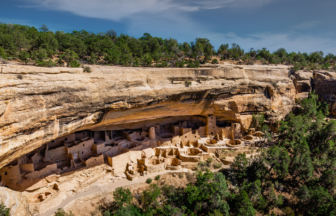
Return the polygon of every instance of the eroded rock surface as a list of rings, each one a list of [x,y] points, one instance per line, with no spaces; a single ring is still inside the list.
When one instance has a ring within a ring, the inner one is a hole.
[[[112,126],[121,129],[130,128],[140,122],[168,117],[198,115],[202,116],[215,115],[218,121],[225,120],[230,120],[241,123],[244,131],[250,126],[253,112],[269,112],[273,121],[280,119],[290,111],[295,99],[296,91],[287,66],[247,66],[223,65],[216,68],[185,69],[169,68],[134,68],[107,66],[92,66],[92,73],[83,73],[80,68],[73,71],[66,69],[29,67],[0,65],[1,76],[0,83],[0,168],[19,157],[30,152],[55,139],[75,131]],[[23,79],[19,79],[18,74],[23,74]]]
[[[0,203],[4,203],[4,204],[6,207],[11,209],[10,211],[10,215],[31,216],[31,214],[29,210],[29,206],[28,203],[27,198],[20,193],[21,192],[16,192],[11,190],[4,187],[0,187]]]

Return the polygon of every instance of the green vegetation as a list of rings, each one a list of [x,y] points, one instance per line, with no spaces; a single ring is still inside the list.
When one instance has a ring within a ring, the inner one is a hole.
[[[155,180],[159,180],[161,176],[159,175],[158,174],[155,178]]]
[[[149,177],[146,181],[146,183],[150,184],[151,182],[152,184],[152,179],[150,178]]]
[[[84,72],[87,73],[91,73],[91,68],[87,66],[84,67]]]
[[[0,203],[0,216],[10,216],[10,208],[7,208],[4,203]]]
[[[57,211],[56,213],[55,211],[55,216],[74,216],[74,215],[71,211],[68,213],[66,213],[63,209],[59,208]]]
[[[68,67],[78,67],[78,61],[88,64],[121,65],[127,66],[184,67],[199,67],[200,63],[209,63],[218,64],[217,58],[223,60],[236,60],[246,64],[253,64],[257,62],[265,64],[285,64],[292,65],[294,70],[308,69],[313,70],[318,69],[335,70],[336,60],[336,56],[332,54],[325,55],[320,51],[309,53],[288,53],[285,49],[281,48],[274,52],[271,52],[265,48],[258,50],[251,48],[247,53],[237,44],[222,44],[216,51],[208,39],[204,38],[196,38],[196,40],[190,43],[186,42],[178,43],[177,40],[171,38],[167,39],[156,37],[146,33],[140,38],[136,38],[123,34],[118,35],[115,31],[111,30],[95,34],[84,30],[67,33],[60,31],[53,32],[49,30],[47,26],[43,25],[38,29],[28,26],[12,24],[0,23],[0,58],[7,59],[19,59],[25,64],[33,62],[43,67],[45,65],[36,63],[55,58],[55,63],[63,67],[66,62]],[[213,56],[217,57],[211,60]]]
[[[300,109],[296,115],[290,113],[280,124],[278,137],[272,146],[262,149],[258,157],[249,158],[244,154],[239,154],[232,163],[231,170],[215,173],[209,172],[209,167],[215,166],[216,160],[209,158],[205,161],[199,163],[196,173],[185,173],[186,177],[190,182],[185,188],[177,188],[173,186],[152,184],[142,193],[132,195],[128,189],[117,189],[119,194],[126,194],[127,199],[121,199],[118,194],[114,194],[116,200],[123,200],[118,205],[101,207],[103,215],[227,215],[254,216],[258,214],[263,215],[275,215],[275,209],[282,211],[284,215],[319,215],[336,215],[336,131],[336,121],[326,121],[325,117],[328,113],[327,104],[317,102],[317,96],[312,92],[308,99],[302,100]],[[262,123],[262,116],[256,117],[258,125]],[[231,190],[227,183],[232,184]],[[183,179],[183,174],[178,176]]]

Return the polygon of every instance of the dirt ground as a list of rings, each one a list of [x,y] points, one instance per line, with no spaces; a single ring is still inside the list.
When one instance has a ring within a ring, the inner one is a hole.
[[[98,209],[99,206],[105,203],[113,201],[113,192],[104,192],[85,197],[75,200],[75,202],[71,202],[65,206],[64,210],[68,212],[70,211],[76,216],[78,215],[83,216],[98,216],[102,215]],[[153,180],[151,184],[159,184],[160,186],[167,185],[172,185],[176,187],[184,187],[190,182],[184,173],[182,179],[178,173],[169,173],[167,174],[161,175],[159,180],[151,179]],[[150,185],[144,182],[143,183],[139,183],[132,185],[124,187],[125,188],[129,188],[133,195],[140,193],[148,188]]]

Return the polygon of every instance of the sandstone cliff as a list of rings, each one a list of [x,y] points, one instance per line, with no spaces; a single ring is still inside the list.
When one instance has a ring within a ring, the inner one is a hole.
[[[45,68],[26,66],[18,66],[0,65],[1,76],[0,81],[0,168],[19,157],[59,137],[79,130],[88,129],[94,130],[103,127],[112,126],[122,129],[134,127],[141,122],[175,116],[208,115],[216,115],[219,121],[229,120],[242,123],[243,129],[248,129],[254,112],[267,112],[270,121],[277,121],[290,111],[296,95],[296,91],[287,66],[250,66],[220,65],[210,68],[189,69],[167,68],[160,69],[154,68],[134,68],[107,66],[92,66],[92,73],[83,73],[82,69],[56,68]]]

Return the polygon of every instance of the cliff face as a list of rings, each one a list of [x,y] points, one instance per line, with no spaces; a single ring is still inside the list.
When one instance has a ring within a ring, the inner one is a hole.
[[[88,129],[93,130],[108,127],[123,129],[135,127],[147,121],[153,121],[167,117],[201,115],[216,115],[219,121],[233,121],[242,123],[243,130],[250,126],[253,112],[265,112],[268,116],[270,121],[275,121],[286,115],[291,109],[295,99],[296,91],[292,80],[289,76],[289,69],[285,66],[252,66],[218,65],[212,68],[182,69],[168,68],[164,69],[150,68],[135,68],[104,66],[92,66],[92,73],[83,73],[81,69],[55,68],[41,68],[37,67],[0,65],[0,163],[0,168],[14,160],[22,155],[26,154],[59,137],[79,130]],[[22,80],[18,75],[22,74]]]
[[[335,72],[321,71],[317,71],[319,72],[314,72],[313,87],[315,91],[319,96],[321,101],[329,103],[330,115],[336,116],[336,74]]]

